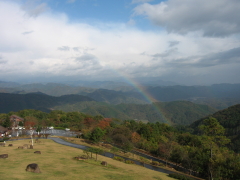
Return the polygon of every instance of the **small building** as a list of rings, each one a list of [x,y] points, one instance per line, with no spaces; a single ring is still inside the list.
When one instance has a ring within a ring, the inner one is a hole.
[[[10,115],[10,121],[12,125],[12,127],[18,127],[19,126],[19,122],[23,122],[24,120],[24,119],[16,115],[12,115],[11,117]]]
[[[0,126],[0,131],[1,137],[6,135],[8,131],[8,129],[2,126]]]

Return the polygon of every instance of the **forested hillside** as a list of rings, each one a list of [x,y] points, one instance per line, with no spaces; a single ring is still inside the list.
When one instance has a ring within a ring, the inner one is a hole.
[[[207,117],[206,118],[209,118],[210,116],[217,119],[222,126],[226,129],[226,136],[227,136],[232,139],[232,143],[231,145],[234,150],[238,152],[240,152],[240,104],[238,104],[217,112]],[[200,132],[198,128],[203,122],[205,118],[204,118],[201,118],[201,119],[197,121],[190,125],[190,127],[194,129],[195,134],[199,134]]]
[[[187,125],[199,119],[215,112],[217,110],[206,105],[201,105],[190,102],[185,101],[169,102],[161,102],[150,104],[124,104],[112,105],[108,103],[94,101],[92,98],[80,95],[68,95],[57,97],[47,95],[41,93],[19,94],[0,93],[0,113],[7,113],[11,111],[17,111],[25,109],[32,109],[41,110],[45,112],[49,112],[51,110],[62,110],[67,112],[78,111],[92,115],[101,115],[105,117],[117,118],[122,120],[131,119],[135,119],[144,121],[155,122],[162,122],[170,124],[176,124]]]
[[[217,119],[212,117],[206,118],[199,127],[201,134],[195,135],[179,131],[172,126],[170,126],[165,123],[144,123],[132,120],[122,121],[111,118],[105,118],[101,116],[92,116],[79,112],[75,112],[51,111],[50,114],[35,110],[23,110],[16,112],[11,112],[7,114],[0,114],[0,125],[4,126],[8,123],[5,123],[9,116],[14,114],[24,118],[24,125],[26,128],[32,127],[44,132],[44,129],[49,126],[53,126],[57,129],[64,128],[69,128],[77,132],[81,133],[81,137],[93,143],[97,144],[103,141],[113,143],[122,149],[116,148],[111,149],[113,152],[120,151],[126,152],[130,151],[134,148],[140,149],[145,152],[158,157],[164,160],[166,167],[170,162],[185,168],[185,172],[206,179],[218,179],[235,180],[240,177],[240,156],[232,151],[230,146],[227,144],[232,143],[224,134],[224,127],[221,126]],[[155,165],[158,165],[158,162],[151,162]]]
[[[73,104],[65,104],[58,106],[53,107],[54,109],[61,110],[68,112],[73,111],[78,111],[93,115],[101,115],[105,117],[111,117],[121,119],[123,120],[128,119],[132,119],[143,120],[151,122],[162,122],[170,124],[178,124],[187,125],[199,119],[215,112],[217,110],[206,105],[195,104],[191,102],[183,101],[178,101],[176,102],[161,102],[150,104],[126,104],[110,105],[105,103],[91,102],[81,102]]]
[[[74,103],[82,101],[92,101],[94,100],[90,98],[85,96],[77,95],[66,95],[58,97],[51,96],[41,93],[18,94],[1,93],[0,94],[0,113],[7,113],[11,111],[17,111],[25,109],[32,109],[41,110],[47,112],[49,112],[52,107],[58,105],[69,103]]]

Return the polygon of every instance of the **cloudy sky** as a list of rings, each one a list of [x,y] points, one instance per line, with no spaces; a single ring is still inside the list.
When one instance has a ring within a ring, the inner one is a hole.
[[[125,0],[0,0],[0,81],[17,81],[21,80],[44,81],[103,80],[151,78],[191,85],[218,83],[240,83],[240,0]]]

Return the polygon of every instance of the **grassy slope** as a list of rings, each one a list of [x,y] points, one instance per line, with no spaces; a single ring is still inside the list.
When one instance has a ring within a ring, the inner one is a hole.
[[[8,142],[13,144],[13,146],[0,147],[0,154],[7,154],[10,156],[6,159],[0,159],[1,168],[0,169],[1,179],[7,179],[11,180],[18,179],[32,179],[36,180],[41,179],[48,180],[56,179],[60,180],[65,179],[82,179],[80,180],[89,179],[96,179],[100,180],[104,179],[125,180],[132,180],[130,179],[143,180],[147,179],[149,180],[153,179],[164,180],[168,180],[172,179],[165,174],[147,169],[140,166],[135,165],[131,165],[116,161],[106,157],[98,156],[98,159],[102,161],[102,160],[107,161],[109,165],[113,165],[117,168],[110,168],[104,167],[100,165],[95,165],[80,161],[73,160],[73,157],[83,154],[82,150],[66,146],[61,145],[54,142],[51,140],[45,139],[39,144],[35,144],[34,149],[17,149],[18,146],[22,146],[24,144],[28,144],[29,140],[22,140],[18,141]],[[42,173],[38,174],[27,172],[25,170],[26,166],[31,163],[37,163],[39,166]],[[32,153],[37,150],[42,151],[41,155]]]

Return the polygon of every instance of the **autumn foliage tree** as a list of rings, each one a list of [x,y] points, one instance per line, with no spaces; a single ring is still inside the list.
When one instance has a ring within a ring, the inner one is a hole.
[[[100,121],[99,122],[97,126],[102,129],[105,129],[110,126],[111,120],[106,118]]]
[[[131,136],[131,142],[135,144],[139,142],[141,138],[141,137],[137,132],[133,132]]]

